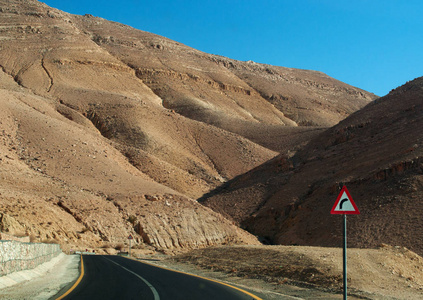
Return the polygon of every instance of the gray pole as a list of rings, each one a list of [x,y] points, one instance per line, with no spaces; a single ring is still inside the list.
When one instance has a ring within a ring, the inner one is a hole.
[[[343,280],[344,290],[343,299],[346,300],[347,298],[347,223],[346,214],[343,214]]]
[[[129,258],[131,255],[131,239],[129,239],[129,252],[128,250],[129,254]]]

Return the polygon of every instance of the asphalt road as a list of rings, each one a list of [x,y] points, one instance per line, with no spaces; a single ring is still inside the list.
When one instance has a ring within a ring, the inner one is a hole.
[[[84,272],[84,276],[77,286],[63,299],[89,299],[93,300],[98,299],[134,299],[157,300],[209,300],[233,300],[260,299],[258,297],[236,288],[212,281],[182,273],[172,271],[129,259],[123,257],[115,256],[83,255]]]

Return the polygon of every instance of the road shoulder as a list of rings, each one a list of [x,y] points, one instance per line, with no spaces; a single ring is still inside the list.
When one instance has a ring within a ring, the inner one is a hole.
[[[0,291],[1,295],[0,299],[48,299],[53,297],[60,291],[73,283],[79,277],[79,269],[80,257],[77,255],[70,255],[60,254],[59,256],[31,270],[22,271],[13,273],[6,276],[0,277]]]

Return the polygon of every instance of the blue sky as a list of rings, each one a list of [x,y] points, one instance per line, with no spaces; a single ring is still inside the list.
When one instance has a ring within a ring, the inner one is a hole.
[[[381,96],[410,80],[423,75],[423,1],[419,0],[257,0],[186,0],[125,0],[117,1],[71,0],[43,0],[48,5],[76,15],[90,14],[129,25],[135,28],[161,35],[205,52],[244,61],[251,60],[257,62],[280,66],[321,71],[337,79]]]

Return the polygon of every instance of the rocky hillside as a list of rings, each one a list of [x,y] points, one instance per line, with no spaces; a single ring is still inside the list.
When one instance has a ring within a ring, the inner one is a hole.
[[[303,140],[308,141],[313,126],[331,126],[378,97],[374,95],[336,80],[320,72],[286,68],[260,64],[251,61],[243,62],[204,53],[171,40],[126,26],[90,16],[76,18],[75,24],[85,32],[99,46],[134,70],[136,76],[144,82],[160,99],[163,106],[185,117],[218,127],[246,138],[265,147],[279,152],[289,150],[292,145],[287,145],[284,137],[291,134],[304,136]]]
[[[75,16],[49,7],[37,1],[1,0],[0,5],[0,131],[1,135],[0,154],[0,211],[16,224],[13,230],[28,233],[38,240],[56,239],[69,246],[124,242],[129,234],[133,234],[137,243],[145,243],[158,248],[185,248],[227,243],[257,243],[256,239],[216,213],[193,200],[221,184],[254,168],[274,157],[279,153],[293,153],[322,131],[322,127],[334,124],[377,97],[317,72],[291,69],[237,61],[204,53],[159,36],[91,16]]]
[[[422,196],[423,182],[423,77],[420,77],[392,91],[388,95],[373,102],[314,139],[293,157],[279,156],[254,170],[229,182],[221,188],[204,197],[204,203],[240,223],[250,231],[261,236],[271,243],[333,246],[340,245],[342,234],[342,225],[340,216],[330,216],[330,211],[343,184],[347,186],[361,213],[361,215],[348,217],[349,229],[348,236],[351,247],[373,247],[382,243],[405,246],[421,254],[423,253],[423,240],[421,216],[423,212]]]

